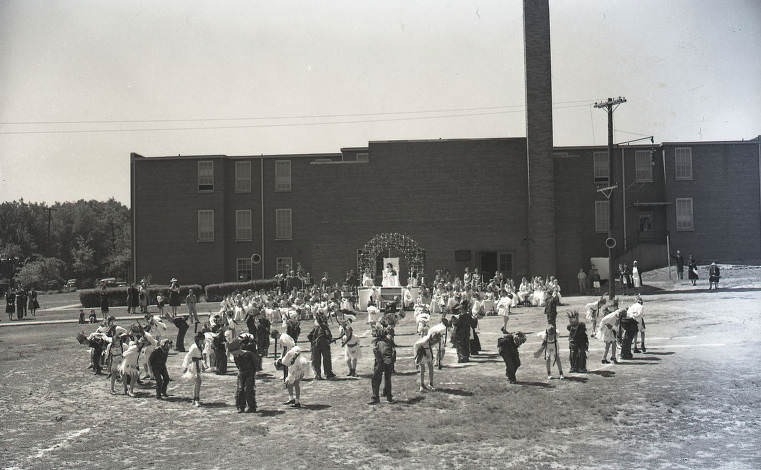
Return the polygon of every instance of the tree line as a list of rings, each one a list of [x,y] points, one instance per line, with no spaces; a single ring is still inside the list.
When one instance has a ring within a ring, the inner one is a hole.
[[[48,289],[61,284],[68,278],[77,278],[79,287],[90,287],[97,278],[112,277],[127,279],[130,261],[130,210],[123,204],[112,198],[106,201],[82,200],[74,202],[32,203],[22,200],[0,203],[0,259],[2,263],[0,274],[0,283],[7,282],[12,278],[26,286],[34,285],[39,289]]]

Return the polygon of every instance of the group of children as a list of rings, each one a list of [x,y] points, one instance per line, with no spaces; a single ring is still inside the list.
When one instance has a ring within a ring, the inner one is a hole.
[[[330,345],[340,341],[349,377],[357,377],[357,367],[362,351],[361,338],[368,335],[354,332],[355,311],[351,295],[317,288],[283,293],[278,290],[240,293],[226,297],[220,304],[220,311],[201,326],[196,319],[193,342],[182,363],[183,378],[193,384],[193,404],[200,407],[200,392],[203,372],[226,374],[228,361],[234,361],[238,370],[235,402],[240,412],[256,412],[255,377],[270,349],[270,340],[275,339],[276,368],[283,371],[283,381],[288,393],[287,406],[301,407],[301,381],[313,375],[316,380],[334,378]],[[509,279],[494,279],[488,283],[480,283],[471,275],[468,284],[458,279],[451,283],[437,282],[432,289],[421,288],[421,293],[414,305],[414,316],[419,337],[412,346],[414,361],[419,373],[419,392],[434,390],[434,367],[441,369],[448,338],[457,350],[458,362],[466,362],[481,349],[478,325],[480,317],[492,312],[503,315],[502,335],[497,342],[498,352],[505,362],[507,381],[515,383],[520,361],[518,349],[526,340],[526,334],[507,330],[511,309],[527,302],[533,305],[556,304],[560,297],[557,280],[536,278],[530,283],[524,278],[519,289],[514,289]],[[171,342],[166,337],[166,326],[161,317],[146,314],[144,323],[135,323],[127,330],[116,325],[112,316],[88,337],[80,333],[79,340],[91,348],[92,367],[97,375],[106,366],[111,376],[111,392],[116,393],[115,382],[121,380],[125,395],[134,396],[134,385],[148,379],[156,381],[156,398],[166,397],[169,378],[166,364]],[[630,357],[632,342],[637,353],[637,331],[641,336],[641,346],[644,351],[644,319],[641,297],[629,309],[619,309],[616,300],[609,303],[603,298],[586,305],[586,318],[592,322],[592,335],[605,342],[604,364],[611,349],[611,360],[616,362],[616,345],[621,343],[621,358]],[[379,401],[380,384],[385,381],[383,396],[392,401],[391,380],[396,360],[395,327],[405,314],[394,301],[381,310],[371,300],[368,315],[374,361],[371,384],[373,404]],[[575,311],[568,314],[570,372],[585,372],[589,341],[585,324]],[[560,379],[564,378],[555,321],[548,316],[548,327],[538,335],[543,342],[534,357],[542,356],[550,379],[552,367],[557,366]],[[301,332],[301,321],[314,319],[314,325],[307,335],[311,348],[311,361],[298,343]],[[339,325],[339,335],[334,338],[329,324],[332,320]],[[178,334],[177,351],[184,351],[183,341]],[[281,331],[272,328],[273,324],[281,326]]]

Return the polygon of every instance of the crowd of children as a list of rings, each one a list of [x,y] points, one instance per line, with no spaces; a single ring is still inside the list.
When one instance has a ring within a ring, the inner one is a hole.
[[[275,367],[283,372],[283,381],[288,393],[287,406],[301,407],[301,381],[312,376],[317,380],[334,378],[331,345],[339,340],[349,377],[356,377],[363,336],[354,331],[356,291],[338,289],[325,282],[318,285],[296,287],[284,292],[281,285],[269,290],[240,292],[223,298],[218,311],[202,324],[194,311],[187,316],[178,316],[176,308],[168,309],[163,316],[146,313],[144,319],[126,329],[116,325],[114,317],[108,317],[94,333],[78,335],[79,342],[90,347],[91,367],[96,375],[108,369],[111,393],[116,393],[116,382],[121,381],[124,395],[134,396],[135,385],[147,380],[155,381],[157,400],[167,396],[167,385],[171,379],[166,363],[172,343],[167,337],[166,319],[179,328],[175,349],[185,352],[184,337],[189,318],[194,327],[193,341],[183,360],[181,379],[193,384],[193,405],[200,406],[203,373],[227,374],[228,361],[234,361],[238,372],[235,400],[239,412],[256,412],[255,378],[270,350],[271,340],[275,343]],[[535,278],[530,282],[524,277],[517,289],[512,281],[498,275],[485,283],[477,273],[466,272],[462,279],[450,280],[438,273],[431,287],[421,286],[413,307],[418,339],[412,346],[414,363],[419,373],[419,392],[434,391],[434,368],[441,369],[448,340],[456,349],[459,362],[467,362],[482,349],[479,337],[479,319],[487,315],[504,316],[497,347],[504,361],[508,383],[517,383],[516,373],[521,364],[518,349],[527,339],[523,332],[507,330],[512,309],[526,305],[546,307],[547,327],[538,334],[542,344],[534,355],[544,361],[549,381],[556,366],[560,380],[564,378],[555,318],[561,297],[557,278]],[[616,347],[621,346],[621,358],[630,358],[633,352],[645,351],[645,324],[642,300],[639,296],[630,308],[619,308],[617,300],[609,302],[603,297],[585,306],[586,319],[592,322],[592,336],[606,343],[602,363],[616,362]],[[381,382],[387,401],[393,401],[391,383],[396,359],[395,326],[406,314],[397,300],[378,307],[371,298],[368,316],[374,361],[371,385],[373,403],[378,403]],[[570,372],[586,373],[589,342],[586,325],[575,310],[568,313]],[[314,321],[306,338],[311,345],[311,361],[298,343],[303,321]],[[333,337],[331,323],[338,325],[338,335]]]

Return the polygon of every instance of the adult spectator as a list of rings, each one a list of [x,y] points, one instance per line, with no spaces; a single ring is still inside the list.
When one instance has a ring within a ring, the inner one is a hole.
[[[17,319],[19,320],[23,319],[26,314],[27,300],[27,293],[25,288],[20,284],[16,294],[16,307]]]
[[[579,290],[580,295],[584,295],[586,287],[587,275],[584,271],[583,267],[579,269],[579,273],[577,274],[577,278]]]
[[[680,250],[676,250],[676,255],[670,255],[675,259],[676,265],[678,278],[679,280],[683,280],[684,268],[684,257],[681,255]]]
[[[169,294],[169,304],[172,312],[172,316],[176,317],[177,313],[177,309],[180,305],[180,287],[177,279],[173,277],[170,281]]]
[[[13,316],[15,312],[16,292],[10,285],[5,295],[6,297],[6,312],[9,316],[9,320],[13,321]]]
[[[697,263],[692,255],[689,255],[689,259],[688,268],[689,272],[688,275],[689,279],[692,283],[693,286],[695,286],[698,279],[699,279],[697,267]]]
[[[718,291],[718,285],[720,277],[720,270],[716,263],[712,262],[711,266],[709,268],[709,290],[712,290],[713,286]]]
[[[128,314],[132,314],[136,313],[136,309],[139,304],[139,294],[137,289],[134,283],[130,283],[130,284],[127,290],[127,300]]]
[[[109,311],[109,302],[108,297],[107,286],[105,281],[101,281],[99,290],[98,295],[99,293],[99,302],[103,319],[105,320]]]

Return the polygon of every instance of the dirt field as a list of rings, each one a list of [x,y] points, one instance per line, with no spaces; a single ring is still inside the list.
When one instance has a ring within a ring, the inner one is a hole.
[[[510,328],[532,333],[521,351],[522,366],[518,372],[519,385],[508,385],[496,347],[501,319],[490,316],[480,322],[481,341],[486,351],[468,364],[458,366],[452,347],[448,349],[445,368],[434,376],[438,391],[419,394],[410,346],[416,338],[409,315],[397,330],[398,361],[393,383],[396,403],[370,406],[371,351],[369,338],[364,338],[359,379],[347,378],[340,348],[333,346],[333,364],[339,380],[307,382],[302,390],[302,410],[280,405],[288,396],[270,359],[265,360],[265,371],[256,378],[259,413],[238,415],[234,406],[235,368],[226,376],[205,375],[201,393],[203,408],[190,406],[190,384],[171,382],[169,400],[157,401],[151,388],[141,389],[138,398],[110,395],[106,376],[94,377],[87,369],[88,351],[74,340],[80,325],[0,327],[0,462],[4,468],[84,468],[109,467],[170,468],[537,468],[760,468],[761,460],[761,367],[755,357],[761,344],[761,290],[756,290],[759,270],[735,270],[725,284],[738,286],[733,290],[705,293],[705,287],[671,283],[675,293],[664,291],[645,297],[648,352],[618,365],[601,365],[602,344],[591,339],[588,374],[568,374],[567,337],[560,338],[566,380],[547,380],[543,362],[531,356],[540,344],[534,333],[544,328],[542,309],[521,307],[512,317]],[[588,297],[566,298],[557,324],[565,332],[565,311],[592,300]],[[180,377],[181,355],[171,355],[169,369],[172,378]]]

